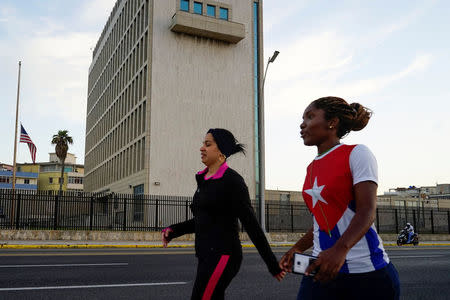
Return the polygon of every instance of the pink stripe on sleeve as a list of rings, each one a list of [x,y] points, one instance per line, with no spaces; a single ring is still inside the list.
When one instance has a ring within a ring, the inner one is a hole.
[[[226,266],[230,256],[228,255],[222,255],[217,266],[216,267],[208,283],[202,298],[202,300],[210,300],[217,284]]]

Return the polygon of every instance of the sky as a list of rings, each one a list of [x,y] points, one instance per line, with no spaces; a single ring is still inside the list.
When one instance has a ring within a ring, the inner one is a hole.
[[[445,0],[407,1],[386,1],[264,0],[264,54],[265,64],[275,49],[281,52],[275,61],[269,65],[265,88],[266,189],[301,190],[307,166],[317,153],[317,148],[304,146],[299,134],[299,127],[304,109],[312,101],[320,97],[332,95],[342,97],[350,103],[357,102],[371,109],[374,114],[365,129],[351,133],[341,141],[347,144],[366,144],[377,158],[379,173],[379,194],[396,187],[421,186],[432,186],[438,183],[450,183],[450,162],[447,152],[450,147],[450,17],[450,2]],[[38,148],[37,161],[48,161],[48,153],[55,151],[50,142],[52,135],[61,129],[67,129],[75,142],[68,151],[78,156],[78,163],[84,163],[85,122],[88,69],[92,59],[92,52],[116,0],[82,0],[76,1],[54,0],[0,0],[0,85],[1,133],[0,162],[12,164],[18,69],[18,60],[22,61],[19,115],[23,125]],[[17,157],[17,162],[32,162],[26,144],[19,143]]]

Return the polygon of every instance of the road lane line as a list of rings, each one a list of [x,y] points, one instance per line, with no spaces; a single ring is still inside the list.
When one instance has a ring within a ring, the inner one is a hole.
[[[186,282],[162,282],[160,283],[146,283],[124,284],[115,284],[93,285],[88,285],[66,286],[55,286],[33,287],[26,287],[4,288],[0,288],[0,292],[5,291],[18,291],[39,290],[43,290],[66,289],[76,289],[99,288],[103,288],[126,287],[133,287],[150,286],[154,286],[177,285],[183,285],[188,283]]]
[[[0,268],[22,268],[43,267],[73,267],[94,266],[128,266],[128,263],[91,263],[89,264],[48,264],[42,265],[44,264],[38,265],[0,265]]]
[[[119,252],[115,252],[118,250],[112,249],[109,251],[92,251],[84,249],[79,251],[67,250],[71,251],[66,253],[64,249],[63,252],[51,251],[37,250],[41,252],[25,251],[27,252],[20,251],[15,253],[10,250],[6,253],[0,251],[0,257],[21,257],[28,256],[32,257],[43,256],[47,256],[50,254],[53,256],[113,256],[130,255],[134,256],[143,255],[176,255],[195,254],[194,250],[185,250],[171,251],[173,250],[166,251],[158,250],[154,251],[150,250],[144,250],[134,251],[134,249],[127,250],[123,250]],[[422,247],[418,247],[414,248],[410,247],[390,247],[385,250],[392,253],[396,251],[414,252],[420,250],[450,250],[450,246],[430,247]],[[243,253],[257,253],[257,249],[243,249]],[[275,253],[285,253],[288,249],[280,249],[274,248],[273,251]]]
[[[52,256],[104,256],[137,255],[176,255],[195,254],[195,250],[191,250],[187,251],[183,250],[181,251],[138,251],[140,252],[130,251],[116,252],[112,251],[90,252],[65,252],[67,253],[60,252],[41,252],[37,253],[29,252],[23,253],[25,252],[15,253],[0,253],[0,257],[21,256],[47,256],[51,253]],[[256,249],[248,250],[247,249],[242,252],[247,253],[258,253]],[[272,251],[275,253],[285,253],[287,250],[276,250],[276,249]]]
[[[427,258],[442,257],[446,255],[400,255],[389,255],[389,258]]]
[[[81,253],[83,252],[60,253],[51,252],[52,257],[55,256],[108,256],[131,255],[178,255],[191,254],[195,254],[195,251],[172,252],[159,252],[89,252]],[[48,256],[50,253],[5,253],[0,255],[0,257],[9,256]]]

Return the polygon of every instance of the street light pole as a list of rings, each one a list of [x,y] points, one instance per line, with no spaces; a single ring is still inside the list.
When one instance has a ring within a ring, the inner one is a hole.
[[[259,210],[260,224],[264,232],[266,232],[265,219],[265,161],[264,154],[265,156],[264,146],[260,147],[260,162],[259,166],[260,170],[259,195],[260,197]],[[268,60],[265,70],[262,83],[260,92],[262,101],[260,102],[264,103],[264,86],[268,68],[270,63],[274,62],[280,52],[275,50],[273,54]],[[264,115],[263,110],[260,115],[260,145],[264,145],[265,145],[264,136]]]
[[[267,62],[265,71],[263,79],[262,88],[264,92],[265,77],[266,78],[268,68],[270,63],[273,63],[279,54],[281,52],[277,51],[274,51],[273,55],[271,56],[273,57],[269,57],[268,62]]]

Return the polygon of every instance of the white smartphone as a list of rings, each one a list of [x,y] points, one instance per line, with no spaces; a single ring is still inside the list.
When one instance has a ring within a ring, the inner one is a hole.
[[[300,274],[304,275],[305,272],[308,267],[311,263],[317,259],[318,258],[310,255],[299,253],[294,253],[294,259],[292,271],[293,273]],[[317,272],[313,271],[309,274],[313,275]]]

